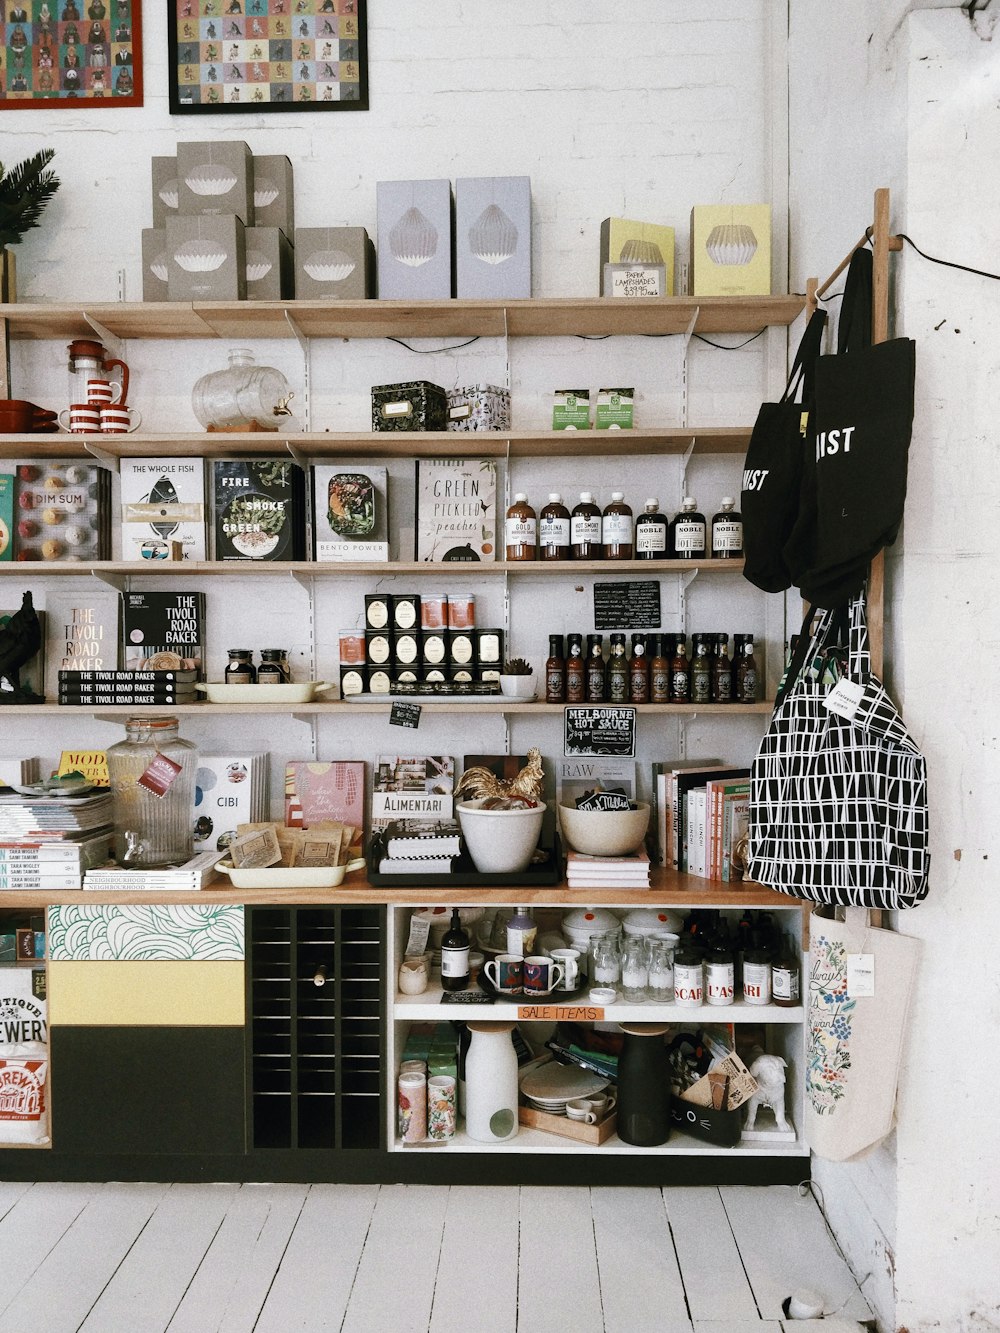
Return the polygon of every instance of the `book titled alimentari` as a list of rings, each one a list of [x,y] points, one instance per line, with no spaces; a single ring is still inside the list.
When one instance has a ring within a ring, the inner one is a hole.
[[[371,831],[373,835],[386,829],[393,821],[409,819],[449,820],[453,817],[454,760],[452,756],[435,755],[383,756],[378,757],[374,774],[371,813]]]

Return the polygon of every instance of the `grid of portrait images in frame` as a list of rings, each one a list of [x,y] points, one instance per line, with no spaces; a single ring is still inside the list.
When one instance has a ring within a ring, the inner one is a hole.
[[[1,0],[3,45],[0,55],[0,108],[23,108],[77,102],[89,105],[141,105],[140,32],[142,0],[11,0]]]
[[[170,104],[172,114],[219,112],[251,107],[260,111],[310,108],[336,110],[367,109],[367,85],[364,0],[170,0]]]

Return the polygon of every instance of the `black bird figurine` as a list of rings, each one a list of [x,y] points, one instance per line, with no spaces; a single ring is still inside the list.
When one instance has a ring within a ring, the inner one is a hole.
[[[20,669],[38,653],[42,641],[41,626],[33,606],[31,591],[26,591],[23,596],[21,608],[9,617],[0,627],[0,704],[44,703],[44,696],[33,692],[29,687],[22,687],[19,680]]]

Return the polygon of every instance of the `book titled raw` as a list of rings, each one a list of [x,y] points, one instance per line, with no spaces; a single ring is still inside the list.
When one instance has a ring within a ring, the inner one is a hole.
[[[313,490],[313,531],[314,559],[319,562],[364,561],[387,561],[389,557],[388,524],[388,475],[385,467],[347,468],[340,465],[320,464],[312,468]]]
[[[377,759],[373,782],[371,809],[371,834],[384,830],[394,821],[406,819],[450,820],[453,816],[455,767],[453,757],[440,755],[426,756],[382,756]]]
[[[262,459],[250,461],[213,460],[213,514],[215,559],[222,561],[259,561],[302,560],[305,555],[305,485],[303,470],[290,461],[279,459]]]
[[[196,670],[202,678],[205,637],[205,599],[203,593],[167,592],[123,592],[121,603],[121,632],[123,667],[128,670]]]
[[[285,771],[285,825],[295,828],[308,828],[327,820],[350,824],[359,829],[364,826],[365,762],[357,760],[318,761],[288,761]]]
[[[496,467],[493,459],[467,459],[438,458],[416,460],[416,557],[417,561],[493,562],[496,558]]]
[[[122,542],[122,559],[126,561],[170,560],[172,543],[179,543],[183,560],[204,560],[206,556],[206,523],[204,461],[199,458],[123,458],[120,463]]]

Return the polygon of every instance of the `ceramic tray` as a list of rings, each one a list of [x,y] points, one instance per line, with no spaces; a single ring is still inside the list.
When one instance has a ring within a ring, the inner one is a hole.
[[[220,861],[214,868],[229,877],[236,889],[307,888],[333,888],[339,886],[347,873],[363,868],[365,863],[361,857],[344,865],[325,867],[291,867],[277,866],[254,869],[236,869],[229,861]]]
[[[315,695],[334,688],[331,683],[319,681],[283,684],[249,684],[197,683],[195,689],[204,694],[210,703],[306,703],[312,701]]]

